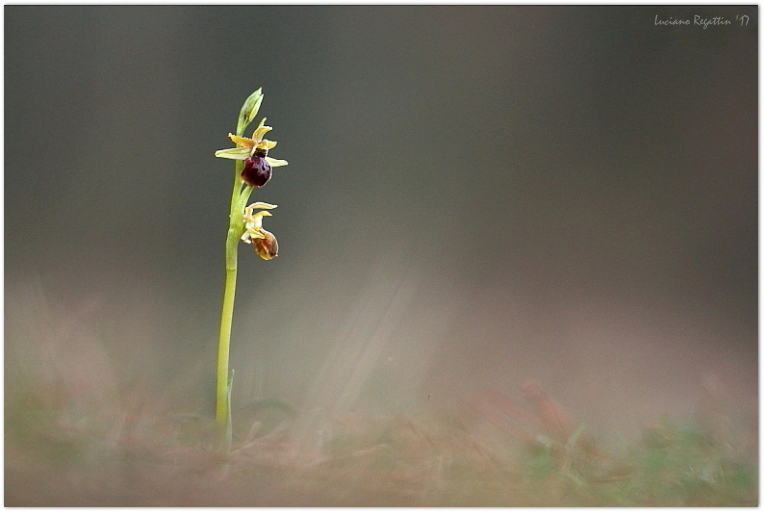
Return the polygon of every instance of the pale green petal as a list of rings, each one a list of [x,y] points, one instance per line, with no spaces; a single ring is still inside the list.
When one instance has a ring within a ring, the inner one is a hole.
[[[215,156],[221,158],[239,160],[246,160],[251,154],[251,149],[244,147],[239,147],[227,149],[219,150],[215,152]]]
[[[272,168],[275,167],[279,167],[288,165],[288,161],[282,160],[274,159],[270,157],[266,157],[266,161],[269,163]]]
[[[251,139],[237,136],[232,134],[227,135],[237,146],[244,147],[251,149],[255,147],[255,142]]]
[[[262,228],[262,218],[268,216],[272,216],[271,212],[265,211],[260,211],[251,216],[253,223],[253,228],[258,231]],[[247,227],[247,231],[250,232],[252,231],[248,223]]]
[[[276,143],[278,142],[265,139],[257,143],[257,148],[262,149],[269,150],[273,148],[278,144]]]
[[[273,129],[273,128],[269,126],[261,125],[254,131],[251,139],[256,143],[262,141],[264,134]]]

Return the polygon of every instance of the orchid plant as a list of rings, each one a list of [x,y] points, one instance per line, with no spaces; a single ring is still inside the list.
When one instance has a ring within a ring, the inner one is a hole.
[[[238,245],[240,241],[252,245],[256,254],[266,261],[278,256],[278,244],[275,236],[262,227],[263,218],[272,215],[269,211],[277,207],[273,204],[258,202],[245,206],[253,189],[262,187],[270,180],[273,168],[287,165],[287,161],[270,158],[267,152],[277,145],[275,141],[264,139],[264,135],[273,128],[265,125],[265,117],[259,122],[250,139],[243,136],[244,130],[251,124],[258,112],[264,96],[261,88],[250,95],[244,103],[240,112],[235,134],[227,134],[237,147],[215,151],[216,157],[234,160],[234,182],[230,205],[229,224],[225,245],[225,278],[217,356],[216,407],[216,420],[223,445],[230,448],[232,437],[231,408],[230,401],[234,372],[229,370],[230,343],[236,284]]]

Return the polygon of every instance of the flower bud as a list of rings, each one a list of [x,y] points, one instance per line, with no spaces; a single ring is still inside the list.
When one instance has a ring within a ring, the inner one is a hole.
[[[265,185],[271,177],[271,166],[266,159],[266,151],[258,149],[256,149],[252,155],[245,160],[241,173],[241,178],[246,184],[257,188]]]
[[[265,235],[265,238],[255,238],[251,240],[256,254],[265,260],[269,260],[277,256],[278,256],[278,244],[275,236],[266,230],[260,229],[261,234]]]

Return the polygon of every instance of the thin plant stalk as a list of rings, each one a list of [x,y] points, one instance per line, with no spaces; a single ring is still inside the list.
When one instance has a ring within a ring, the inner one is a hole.
[[[237,277],[237,262],[239,238],[243,229],[241,214],[242,209],[252,190],[252,186],[242,186],[236,178],[232,195],[229,225],[225,245],[225,278],[221,314],[221,320],[218,344],[218,353],[216,395],[216,420],[221,434],[226,434],[224,439],[226,446],[230,446],[231,439],[230,402],[230,393],[231,381],[229,373],[230,344]],[[241,164],[237,161],[234,165],[237,178],[240,170]]]

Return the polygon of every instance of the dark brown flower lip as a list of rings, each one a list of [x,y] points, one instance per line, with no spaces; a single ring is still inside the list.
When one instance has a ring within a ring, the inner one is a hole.
[[[258,188],[264,186],[270,179],[272,174],[272,170],[271,166],[265,158],[261,151],[256,150],[254,154],[244,162],[240,176],[243,181],[248,185]]]

